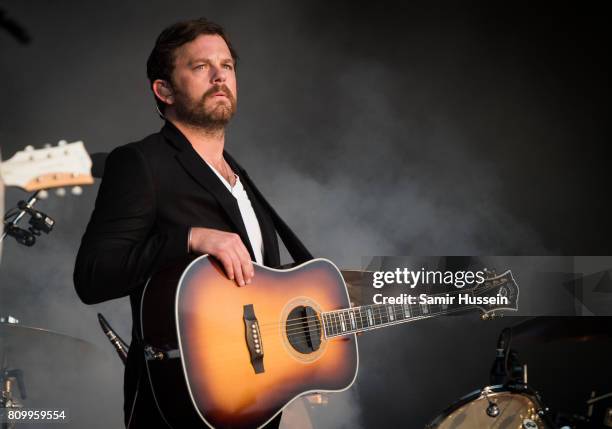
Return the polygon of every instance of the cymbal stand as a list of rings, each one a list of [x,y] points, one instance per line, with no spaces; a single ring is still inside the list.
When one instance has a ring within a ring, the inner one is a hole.
[[[2,422],[0,427],[3,429],[12,429],[15,427],[15,423],[6,420],[7,412],[11,409],[16,409],[23,408],[23,405],[18,398],[14,397],[14,388],[16,384],[19,391],[20,400],[26,400],[26,393],[23,375],[23,371],[20,369],[8,368],[8,358],[6,354],[3,354],[3,362],[0,368],[0,413],[3,417]]]

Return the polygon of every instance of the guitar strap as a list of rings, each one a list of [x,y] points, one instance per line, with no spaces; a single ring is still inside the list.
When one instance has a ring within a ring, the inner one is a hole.
[[[253,192],[259,200],[268,211],[273,221],[276,230],[292,258],[298,264],[314,259],[314,257],[291,229],[259,191],[244,169],[242,169],[242,175],[246,177]]]

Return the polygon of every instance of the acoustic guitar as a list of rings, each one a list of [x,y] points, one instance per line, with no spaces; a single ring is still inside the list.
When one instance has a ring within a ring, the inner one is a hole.
[[[346,285],[337,267],[326,259],[315,259],[288,270],[277,270],[254,264],[255,275],[250,285],[239,287],[225,276],[223,269],[214,259],[204,255],[183,266],[171,267],[157,273],[146,285],[141,302],[141,333],[145,346],[146,367],[156,403],[168,426],[175,428],[207,427],[216,428],[257,428],[266,424],[294,399],[306,393],[341,391],[350,388],[357,375],[359,359],[356,333],[469,309],[479,309],[486,315],[499,309],[517,310],[518,288],[510,271],[490,278],[476,287],[456,292],[476,297],[506,297],[508,304],[498,306],[495,299],[479,300],[494,303],[485,305],[405,304],[377,304],[351,307]]]

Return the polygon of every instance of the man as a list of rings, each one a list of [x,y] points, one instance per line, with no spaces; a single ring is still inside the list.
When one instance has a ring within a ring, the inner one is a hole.
[[[247,287],[254,275],[252,260],[268,266],[279,266],[280,260],[276,231],[280,234],[292,257],[300,262],[311,258],[310,254],[264,199],[246,173],[224,150],[226,126],[236,111],[237,94],[236,71],[237,55],[221,26],[202,18],[173,24],[160,34],[147,63],[147,72],[159,111],[166,121],[160,132],[113,150],[108,157],[95,208],[79,249],[74,274],[76,291],[84,303],[91,304],[126,296],[130,297],[134,325],[124,380],[125,422],[127,428],[164,427],[163,419],[157,408],[144,366],[143,347],[138,334],[140,299],[145,282],[155,271],[174,261],[186,260],[190,254],[209,254],[218,259],[237,287]],[[280,413],[267,427],[279,427]]]

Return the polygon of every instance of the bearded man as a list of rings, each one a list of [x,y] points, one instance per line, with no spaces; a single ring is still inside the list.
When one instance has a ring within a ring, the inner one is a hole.
[[[236,66],[238,57],[222,27],[202,18],[173,24],[160,34],[147,62],[147,73],[160,115],[166,121],[161,131],[139,141],[115,148],[107,158],[104,175],[93,212],[78,253],[74,274],[75,288],[82,301],[91,304],[128,296],[132,306],[133,328],[124,381],[124,411],[126,428],[165,427],[164,417],[157,407],[145,366],[143,345],[138,331],[141,294],[147,279],[158,270],[181,259],[187,260],[195,254],[210,254],[220,262],[229,278],[235,280],[236,287],[247,287],[254,275],[253,261],[273,268],[280,265],[277,231],[293,257],[301,262],[312,257],[263,197],[245,171],[225,150],[225,128],[236,111],[237,95]],[[281,413],[265,427],[278,427]],[[207,427],[203,424],[189,427]]]

